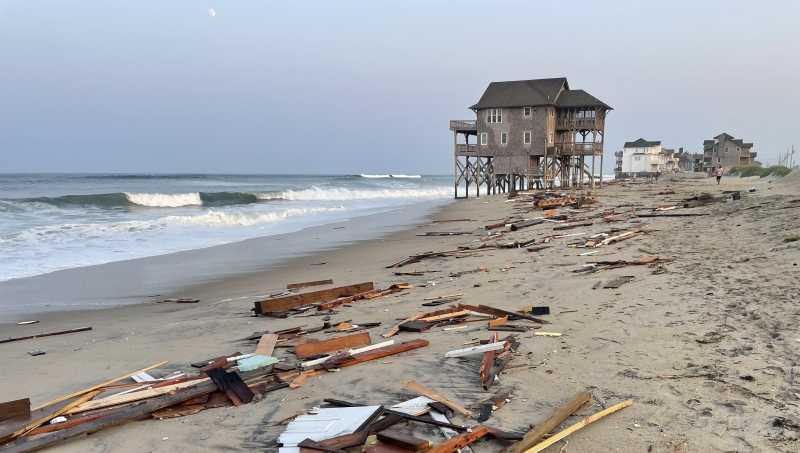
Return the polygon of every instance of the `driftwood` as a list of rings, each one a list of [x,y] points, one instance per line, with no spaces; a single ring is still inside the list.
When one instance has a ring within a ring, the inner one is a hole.
[[[537,424],[534,429],[528,432],[521,441],[513,445],[508,449],[508,453],[522,453],[539,443],[545,436],[551,432],[567,419],[571,415],[591,400],[591,394],[587,392],[579,394],[570,401],[556,410],[549,418],[542,422]]]
[[[628,400],[610,407],[604,410],[587,417],[550,437],[546,440],[524,451],[524,453],[535,453],[543,450],[568,436],[573,433],[607,416],[625,408],[632,404],[632,400]]]
[[[15,337],[0,340],[0,344],[13,342],[44,337],[61,335],[81,332],[88,331],[92,330],[92,327],[83,327],[72,329],[38,334],[20,337]]]

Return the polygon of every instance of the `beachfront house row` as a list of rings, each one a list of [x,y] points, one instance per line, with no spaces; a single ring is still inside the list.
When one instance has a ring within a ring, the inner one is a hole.
[[[450,120],[450,129],[454,135],[454,165],[456,197],[468,195],[470,187],[474,187],[476,196],[480,194],[481,186],[485,187],[485,194],[520,189],[554,187],[574,187],[584,184],[593,185],[600,182],[606,114],[612,108],[586,91],[571,89],[566,78],[557,78],[496,82],[490,83],[477,103],[469,107],[475,114],[475,120]],[[459,194],[459,187],[463,183],[466,189]]]
[[[661,141],[650,141],[640,138],[637,140],[625,143],[622,151],[616,153],[618,165],[616,175],[617,178],[635,177],[644,177],[653,176],[660,173],[673,172],[677,170],[678,166],[678,159],[674,154],[674,150],[662,148]]]
[[[705,140],[703,143],[704,156],[703,167],[704,171],[711,173],[720,166],[726,172],[737,166],[753,165],[758,163],[755,160],[757,153],[753,151],[753,143],[746,143],[741,139],[736,139],[732,136],[726,133],[721,133],[712,140]]]

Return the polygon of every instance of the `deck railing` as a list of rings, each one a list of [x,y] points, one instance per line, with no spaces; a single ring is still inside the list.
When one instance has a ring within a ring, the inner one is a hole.
[[[560,143],[555,143],[556,151],[563,154],[600,154],[603,150],[603,143],[584,143],[562,142]]]
[[[449,120],[449,129],[454,131],[467,130],[476,130],[477,126],[476,125],[476,120]]]
[[[475,144],[455,144],[455,154],[460,155],[478,155],[479,145]]]
[[[556,127],[559,129],[595,129],[597,126],[596,118],[557,118]]]

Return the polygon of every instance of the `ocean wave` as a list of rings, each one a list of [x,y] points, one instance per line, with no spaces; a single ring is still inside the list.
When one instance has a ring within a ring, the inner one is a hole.
[[[130,203],[142,206],[153,207],[171,207],[194,206],[199,206],[203,204],[199,191],[193,193],[180,193],[176,194],[156,193],[125,193],[126,198]]]
[[[416,175],[394,174],[360,174],[360,177],[365,178],[377,179],[388,178],[399,178],[418,179],[423,177],[420,175]]]
[[[203,215],[189,216],[170,216],[159,219],[159,223],[166,224],[200,225],[219,226],[252,226],[265,223],[272,223],[282,221],[292,217],[297,217],[305,215],[341,211],[346,209],[341,206],[336,207],[316,208],[290,208],[282,210],[255,214],[249,213],[241,213],[216,211],[212,210]]]
[[[277,195],[273,194],[260,194],[260,198],[266,200],[282,199],[292,201],[332,201],[355,200],[396,199],[430,199],[445,198],[451,196],[451,189],[442,187],[421,189],[358,189],[336,188],[323,188],[314,186],[308,189],[284,191]]]
[[[138,206],[161,208],[170,208],[190,206],[204,206],[208,207],[256,203],[260,201],[256,193],[238,192],[202,192],[172,193],[121,192],[117,193],[76,195],[67,195],[55,197],[41,197],[10,200],[5,201],[32,203],[43,203],[57,207],[88,206],[115,208]]]

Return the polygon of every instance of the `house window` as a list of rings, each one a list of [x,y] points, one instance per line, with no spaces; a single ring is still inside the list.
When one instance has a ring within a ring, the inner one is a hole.
[[[482,133],[480,133],[480,145],[487,145],[488,140],[486,131]]]
[[[508,136],[507,132],[502,132],[500,135],[500,141],[501,145],[506,145],[508,142]]]
[[[502,116],[501,109],[497,108],[493,108],[495,109],[488,109],[487,112],[487,123],[501,123],[502,121]]]
[[[532,140],[532,135],[531,131],[524,131],[523,134],[523,143],[527,145],[531,144]]]
[[[526,117],[531,117],[532,113],[532,107],[523,107],[523,116]]]

